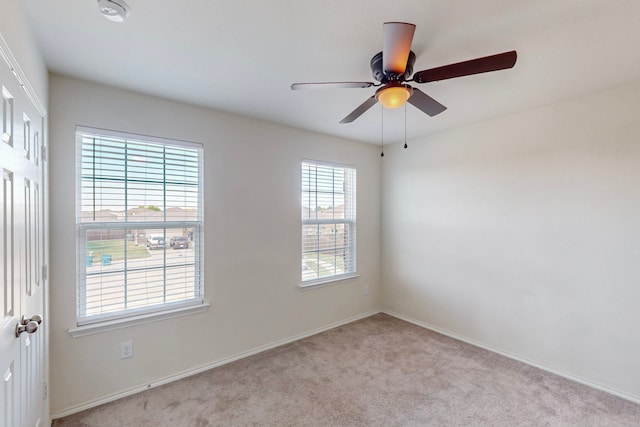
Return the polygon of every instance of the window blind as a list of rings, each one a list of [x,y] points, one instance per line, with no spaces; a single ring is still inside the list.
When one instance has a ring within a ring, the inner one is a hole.
[[[203,303],[202,268],[203,209],[202,204],[202,149],[200,145],[164,139],[77,127],[77,205],[76,216],[78,265],[77,316],[79,325],[135,315],[185,305]]]
[[[356,270],[356,169],[348,166],[309,160],[303,160],[301,170],[302,232],[302,285],[309,285],[319,282],[354,275]]]

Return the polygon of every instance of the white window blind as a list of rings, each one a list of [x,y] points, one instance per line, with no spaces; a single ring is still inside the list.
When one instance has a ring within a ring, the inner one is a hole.
[[[203,264],[202,145],[82,127],[78,127],[76,132],[77,146],[77,206],[76,217],[78,266],[77,295],[77,318],[80,325],[121,318],[203,303]]]
[[[329,280],[334,280],[355,275],[356,271],[356,169],[353,167],[309,160],[303,160],[301,170],[302,232],[302,286],[311,285]]]

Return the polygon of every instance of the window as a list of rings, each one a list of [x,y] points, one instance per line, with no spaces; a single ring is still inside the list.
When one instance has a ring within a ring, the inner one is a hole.
[[[78,266],[77,295],[77,314],[78,326],[189,307],[203,304],[203,273],[202,145],[197,144],[88,128],[78,127],[76,131],[77,150],[77,205],[76,218]]]
[[[353,167],[307,160],[303,160],[301,170],[302,238],[302,286],[310,285],[354,276],[356,272],[356,171]]]

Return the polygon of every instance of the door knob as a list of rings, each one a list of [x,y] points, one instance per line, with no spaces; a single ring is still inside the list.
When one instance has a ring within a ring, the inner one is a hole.
[[[41,315],[35,314],[37,315],[33,315],[31,318],[27,318],[27,317],[23,315],[21,320],[21,324],[23,325],[27,325],[30,321],[33,321],[37,323],[38,325],[42,323],[43,319]]]
[[[15,332],[16,337],[19,337],[23,332],[27,332],[28,334],[32,334],[38,330],[39,324],[35,321],[30,321],[25,325],[18,323],[17,322]]]
[[[16,324],[15,335],[18,338],[23,332],[27,332],[28,334],[32,334],[38,330],[39,326],[43,320],[41,315],[33,315],[30,319],[23,315],[21,321]]]

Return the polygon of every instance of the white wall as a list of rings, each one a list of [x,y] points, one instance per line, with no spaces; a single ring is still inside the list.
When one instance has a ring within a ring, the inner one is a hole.
[[[157,381],[244,352],[380,309],[381,305],[380,268],[380,159],[375,147],[129,92],[56,75],[50,77],[50,153],[52,238],[51,243],[51,380],[52,414],[60,414],[138,386]],[[204,143],[205,179],[205,293],[212,306],[206,313],[166,320],[73,339],[66,330],[75,326],[75,125],[82,125]],[[311,290],[299,290],[301,255],[299,172],[302,157],[357,165],[358,178],[358,278]],[[132,359],[119,360],[120,341],[133,340],[134,354]],[[369,296],[364,296],[364,285],[369,285]]]
[[[446,132],[410,144],[409,152],[385,156],[383,167],[383,303],[387,310],[488,347],[640,400],[640,333],[640,84],[636,84]]]

